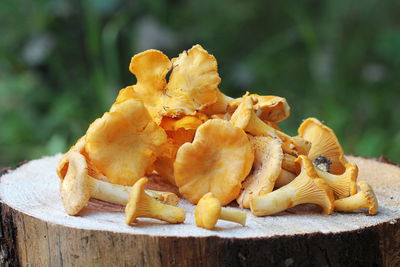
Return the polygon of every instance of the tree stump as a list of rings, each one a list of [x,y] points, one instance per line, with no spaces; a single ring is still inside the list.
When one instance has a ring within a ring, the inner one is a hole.
[[[70,217],[64,212],[59,193],[59,180],[55,173],[55,168],[60,155],[30,162],[2,176],[0,180],[1,214],[1,235],[0,266],[7,266],[142,266],[377,266],[400,266],[400,167],[368,159],[348,156],[348,160],[359,165],[359,180],[365,180],[373,186],[380,203],[379,213],[375,216],[369,216],[363,211],[322,215],[306,205],[274,216],[256,217],[249,212],[246,227],[223,221],[218,222],[215,232],[195,227],[193,214],[194,206],[185,201],[181,201],[180,206],[188,212],[185,224],[171,225],[150,219],[139,219],[138,223],[132,226],[124,225],[124,213],[113,209],[99,210],[93,203],[88,205],[80,216]]]

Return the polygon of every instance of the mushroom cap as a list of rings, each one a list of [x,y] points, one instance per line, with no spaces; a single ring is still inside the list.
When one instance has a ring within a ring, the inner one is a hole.
[[[69,166],[66,174],[60,186],[61,198],[63,202],[65,211],[70,215],[76,215],[82,210],[89,200],[94,186],[92,180],[89,176],[85,157],[79,153],[72,150],[68,155],[68,164]]]
[[[118,103],[127,99],[140,99],[145,105],[153,119],[158,125],[161,121],[163,116],[174,117],[180,117],[184,115],[195,115],[197,111],[202,109],[217,102],[218,86],[221,80],[218,74],[216,59],[199,45],[195,45],[191,49],[180,54],[179,57],[171,60],[160,51],[156,50],[148,50],[133,57],[130,66],[130,71],[137,77],[137,83],[133,86],[128,87],[121,90],[116,101]],[[165,76],[171,71],[168,83]]]
[[[126,87],[120,91],[116,100],[116,104],[122,102],[128,99],[132,99],[141,100],[144,104],[154,121],[159,124],[162,118],[160,114],[163,104],[162,96],[167,83],[166,78],[167,73],[171,70],[172,64],[167,56],[160,51],[151,49],[135,55],[132,58],[130,64],[129,69],[136,77],[137,82],[135,85]]]
[[[221,205],[220,201],[216,198],[215,198],[211,192],[208,192],[200,199],[196,207],[195,212],[195,217],[196,225],[207,229],[213,229],[219,218],[221,211]]]
[[[195,134],[196,129],[205,121],[209,118],[201,113],[197,113],[196,116],[190,116],[192,115],[185,116],[180,119],[176,119],[168,117],[163,117],[162,121],[160,125],[166,132],[168,137],[168,141],[163,145],[163,148],[166,153],[162,153],[156,160],[154,163],[154,169],[159,175],[168,180],[171,184],[176,185],[174,176],[173,171],[173,164],[175,160],[177,151],[181,145],[187,142],[192,142]]]
[[[144,106],[142,102],[131,99],[126,100],[126,101],[113,105],[109,112],[106,112],[102,117],[91,124],[86,134],[86,139],[87,143],[85,147],[86,151],[91,162],[96,168],[100,172],[107,177],[111,183],[126,185],[131,185],[141,178],[153,163],[160,148],[167,140],[166,132],[163,129],[153,122],[147,110]]]
[[[60,179],[64,179],[64,178],[67,173],[69,162],[69,157],[72,152],[76,152],[81,153],[83,152],[86,144],[85,136],[84,136],[80,138],[79,138],[75,144],[62,156],[57,166],[57,167],[56,171]]]
[[[216,102],[218,97],[218,86],[221,80],[218,74],[217,62],[214,56],[211,55],[199,45],[194,45],[192,48],[181,53],[178,58],[172,59],[173,69],[171,73],[167,87],[167,95],[171,96],[167,102],[167,109],[165,115],[170,116],[174,116],[178,114],[183,114],[190,115]]]
[[[374,215],[377,213],[378,209],[378,201],[374,192],[372,188],[369,184],[364,181],[361,181],[356,184],[360,187],[361,191],[363,194],[368,203],[369,213],[370,215]]]
[[[188,130],[181,128],[175,131],[166,131],[167,135],[168,135],[168,139],[167,143],[163,146],[164,152],[158,157],[154,163],[154,170],[162,177],[168,180],[170,184],[176,185],[174,173],[173,169],[173,165],[175,161],[177,151],[181,145],[187,142],[192,142],[195,134],[195,130],[191,130],[193,129]]]
[[[332,163],[330,168],[330,172],[334,174],[342,174],[345,170],[344,166],[348,161],[345,159],[343,150],[334,132],[328,127],[321,123],[318,119],[314,118],[308,118],[302,123],[298,129],[299,136],[311,142],[311,148],[308,154],[308,156],[312,161],[319,156],[323,156],[329,159]]]
[[[254,154],[249,140],[244,131],[221,119],[211,119],[200,126],[197,130],[193,142],[183,144],[178,150],[174,166],[174,170],[175,180],[181,194],[192,203],[196,204],[202,196],[208,192],[212,192],[215,197],[219,199],[223,206],[236,198],[240,192],[241,184],[250,171],[254,158]]]
[[[249,96],[252,100],[253,109],[259,117],[260,119],[271,122],[278,122],[283,120],[290,116],[290,107],[288,104],[286,99],[281,97],[275,96],[263,96],[256,94],[252,94],[246,93],[244,96],[233,100],[229,102],[228,111],[232,112],[242,103],[243,99]]]
[[[128,225],[134,222],[136,222],[136,217],[137,219],[139,212],[140,214],[140,206],[137,204],[141,202],[142,196],[144,194],[146,194],[144,190],[145,186],[148,181],[148,179],[144,177],[138,180],[132,187],[130,193],[130,198],[128,203],[125,208],[126,222]]]
[[[244,208],[250,208],[250,198],[254,195],[260,195],[268,193],[272,191],[276,180],[280,174],[283,155],[281,144],[278,140],[268,137],[249,137],[254,151],[254,160],[252,170],[245,180],[242,185],[242,191],[237,200],[240,206]]]

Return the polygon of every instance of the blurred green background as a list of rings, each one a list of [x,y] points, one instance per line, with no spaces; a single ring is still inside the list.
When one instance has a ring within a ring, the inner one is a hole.
[[[347,153],[377,158],[383,154],[393,161],[400,163],[400,2],[372,0],[354,1],[337,0],[325,1],[193,1],[144,0],[140,1],[96,0],[69,1],[65,0],[1,0],[0,5],[0,166],[14,165],[20,161],[66,151],[86,130],[89,124],[107,110],[121,88],[135,83],[135,78],[127,71],[131,56],[148,48],[160,49],[172,57],[198,43],[217,57],[222,80],[221,89],[226,94],[237,97],[247,91],[286,97],[292,109],[292,115],[281,127],[294,135],[299,124],[307,116],[315,116],[335,130]]]

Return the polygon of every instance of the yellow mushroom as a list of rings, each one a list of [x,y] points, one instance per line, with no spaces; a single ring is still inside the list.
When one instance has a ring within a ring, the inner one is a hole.
[[[167,135],[163,129],[153,122],[142,102],[135,100],[129,99],[118,104],[114,104],[111,109],[98,119],[91,124],[86,134],[86,144],[85,149],[88,155],[89,160],[100,173],[107,177],[111,183],[126,185],[132,185],[146,173],[156,159],[161,147],[167,140]]]
[[[181,208],[170,205],[168,205],[154,199],[145,192],[144,187],[148,180],[147,178],[140,178],[132,187],[130,193],[130,198],[128,203],[125,208],[125,212],[126,218],[125,222],[129,225],[137,221],[136,219],[139,217],[152,218],[164,221],[171,223],[180,223],[184,222],[185,218],[185,211]]]
[[[201,113],[197,113],[196,116],[185,116],[179,119],[175,119],[167,117],[164,117],[160,125],[166,132],[168,137],[168,141],[163,145],[161,154],[154,163],[154,169],[159,175],[167,180],[173,185],[176,185],[173,170],[173,164],[175,160],[177,151],[181,145],[187,142],[192,142],[197,128],[209,118]]]
[[[312,161],[317,160],[318,157],[322,156],[329,160],[330,164],[326,165],[330,173],[337,174],[341,174],[346,170],[344,165],[348,162],[345,158],[343,150],[334,132],[330,128],[323,124],[316,118],[308,118],[302,123],[298,129],[298,135],[311,143],[311,148],[309,151],[308,156]]]
[[[269,136],[277,139],[282,142],[282,148],[284,152],[294,155],[307,154],[310,148],[311,144],[307,141],[302,138],[298,137],[291,137],[264,122],[256,115],[254,111],[251,97],[245,97],[241,103],[235,111],[232,116],[230,122],[234,125],[253,135],[258,136]]]
[[[375,215],[378,210],[378,201],[372,188],[370,185],[363,181],[359,181],[358,186],[360,187],[360,191],[356,194],[346,198],[339,199],[334,201],[335,210],[340,211],[350,211],[364,208],[368,208],[368,213],[371,215]]]
[[[236,210],[231,209],[221,208],[221,204],[219,200],[212,195],[211,191],[202,197],[199,201],[196,207],[195,212],[195,216],[196,226],[212,230],[219,219],[238,223],[244,226],[246,221],[246,213],[242,211]]]
[[[283,155],[282,149],[279,141],[269,137],[250,137],[250,141],[252,145],[255,155],[252,170],[245,180],[242,184],[242,191],[237,199],[237,201],[242,208],[250,208],[250,198],[253,196],[262,195],[270,192],[273,190],[275,182],[281,171],[281,166]]]
[[[252,99],[253,108],[260,119],[264,121],[274,122],[278,122],[283,120],[290,116],[290,108],[285,98],[280,97],[276,96],[263,96],[256,94],[250,94],[247,92],[244,96],[233,100],[229,102],[228,109],[232,113],[243,102],[244,98],[249,97]]]
[[[88,166],[84,156],[77,152],[74,151],[68,154],[68,163],[69,161],[67,172],[60,186],[61,197],[67,214],[72,215],[78,214],[86,205],[90,198],[93,198],[112,203],[122,205],[128,204],[130,187],[114,184],[98,180],[90,176],[88,172]],[[175,205],[179,202],[179,198],[175,194],[168,192],[164,192],[152,190],[146,190],[146,192],[156,199],[162,202]]]
[[[224,120],[218,119],[211,119],[200,126],[197,130],[193,142],[184,144],[179,148],[174,165],[174,170],[175,180],[181,194],[192,203],[196,204],[202,196],[208,192],[212,192],[220,201],[222,205],[226,205],[237,197],[240,192],[241,184],[250,171],[254,158],[254,154],[249,139],[243,130],[236,127]]]
[[[344,198],[357,193],[357,189],[356,182],[358,175],[358,168],[356,164],[350,163],[345,163],[345,172],[339,175],[335,175],[328,172],[324,171],[317,167],[316,166],[315,170],[320,178],[323,178],[328,185],[334,192],[336,198]]]
[[[274,214],[280,212],[297,205],[305,203],[312,203],[321,206],[324,214],[331,214],[333,210],[333,206],[334,198],[333,193],[323,179],[318,178],[312,163],[306,156],[302,155],[295,160],[301,167],[301,172],[292,182],[270,193],[264,195],[251,197],[250,207],[253,214],[257,216],[264,216]]]
[[[82,154],[84,150],[86,143],[85,136],[79,138],[75,144],[62,156],[57,166],[56,171],[60,179],[64,179],[65,176],[67,172],[69,163],[69,155],[73,152],[77,152]]]
[[[194,115],[199,111],[217,102],[218,96],[218,86],[221,80],[218,74],[216,59],[199,45],[195,45],[190,49],[181,53],[179,57],[169,60],[168,57],[158,50],[148,50],[134,56],[131,61],[130,67],[130,71],[136,76],[137,82],[134,86],[127,87],[121,90],[117,98],[116,103],[129,99],[139,99],[144,103],[154,121],[159,124],[163,116],[172,117],[180,117],[184,115]],[[168,83],[165,76],[171,71]]]

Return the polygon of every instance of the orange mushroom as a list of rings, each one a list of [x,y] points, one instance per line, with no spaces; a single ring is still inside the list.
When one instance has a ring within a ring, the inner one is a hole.
[[[86,139],[87,143],[85,147],[87,153],[90,160],[99,172],[109,178],[109,182],[124,185],[132,185],[145,174],[146,170],[152,165],[155,160],[160,148],[167,140],[166,132],[163,129],[153,122],[148,112],[141,101],[129,99],[126,101],[113,105],[110,111],[105,113],[102,117],[91,124],[86,134]]]
[[[328,127],[315,118],[308,118],[302,123],[298,129],[299,138],[301,137],[308,141],[312,144],[309,152],[308,157],[313,161],[322,156],[328,159],[331,163],[329,167],[328,171],[333,174],[342,174],[345,170],[345,164],[348,162],[345,158],[343,150],[334,132]]]
[[[212,192],[215,197],[219,199],[222,205],[226,205],[237,197],[240,192],[241,184],[250,171],[254,158],[254,154],[249,140],[244,131],[221,119],[211,119],[200,126],[197,130],[193,142],[184,144],[179,148],[174,165],[174,170],[175,180],[181,194],[192,203],[196,204],[202,196],[208,192]]]
[[[356,194],[345,198],[339,199],[334,202],[335,210],[340,211],[351,211],[364,208],[367,208],[369,215],[375,215],[378,211],[378,201],[374,192],[371,186],[367,183],[361,180],[358,184],[359,188],[360,186],[360,191]]]
[[[244,98],[249,97],[252,99],[253,108],[260,119],[271,122],[278,122],[283,120],[290,116],[290,108],[285,98],[280,97],[276,96],[263,96],[256,94],[250,94],[247,92],[244,96],[233,100],[229,102],[228,108],[231,113],[243,102]]]
[[[339,175],[335,175],[321,169],[315,166],[315,170],[320,178],[323,178],[328,185],[333,191],[337,199],[345,198],[349,196],[357,193],[357,189],[356,182],[358,175],[358,168],[356,164],[350,163],[345,163],[345,171]]]
[[[268,194],[251,197],[250,207],[253,214],[257,216],[265,216],[274,214],[300,204],[309,203],[317,204],[323,208],[323,213],[330,214],[333,212],[334,204],[334,198],[332,190],[329,187],[315,172],[312,162],[306,157],[306,156],[302,155],[295,159],[297,163],[301,165],[301,173],[292,182]]]
[[[195,45],[191,49],[180,54],[179,57],[171,60],[161,52],[157,50],[148,50],[133,57],[130,66],[130,70],[137,78],[137,85],[127,87],[121,90],[116,101],[118,103],[127,99],[139,99],[143,101],[154,121],[158,124],[161,122],[163,116],[174,117],[180,117],[186,115],[195,115],[197,111],[201,110],[217,102],[218,94],[218,85],[221,81],[217,71],[217,63],[214,57],[211,55],[199,45]],[[168,83],[165,76],[171,71]]]
[[[84,150],[86,143],[85,136],[79,138],[75,144],[62,156],[57,166],[56,171],[60,179],[64,179],[68,169],[69,159],[70,154],[74,152],[82,153]]]
[[[246,221],[247,215],[245,212],[237,210],[232,209],[222,208],[219,200],[212,195],[211,191],[202,197],[199,201],[196,207],[195,212],[195,221],[197,226],[210,230],[214,228],[215,225],[219,219],[238,223],[244,226]]]
[[[126,186],[113,184],[96,179],[90,176],[86,159],[83,155],[75,151],[73,151],[67,155],[68,167],[65,177],[61,182],[60,189],[61,196],[66,213],[70,215],[76,215],[85,207],[91,197],[92,198],[97,199],[111,203],[122,205],[126,205],[129,200],[129,195],[130,187]],[[146,190],[146,193],[153,197],[155,199],[167,204],[178,205],[179,199],[175,194],[168,192],[164,192],[152,190]]]
[[[140,178],[132,187],[130,193],[130,198],[128,203],[125,208],[125,212],[126,218],[125,222],[129,225],[137,221],[138,217],[152,218],[168,222],[169,223],[183,223],[185,219],[186,215],[184,210],[178,207],[166,204],[161,202],[154,199],[146,193],[144,189],[145,185],[149,180],[146,178]]]

